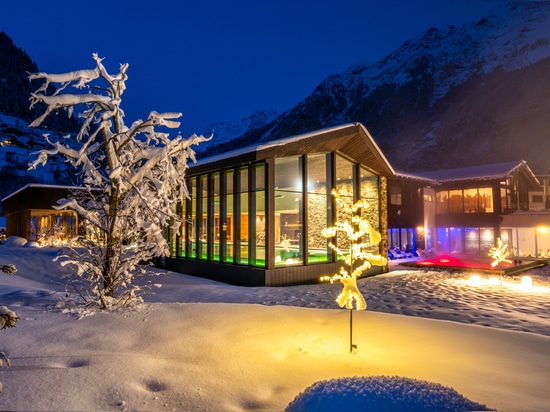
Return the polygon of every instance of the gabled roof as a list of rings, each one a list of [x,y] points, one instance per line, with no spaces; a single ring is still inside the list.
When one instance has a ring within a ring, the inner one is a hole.
[[[265,143],[234,150],[222,154],[199,160],[196,164],[190,166],[189,173],[194,174],[203,173],[207,171],[222,169],[254,161],[263,160],[273,157],[285,157],[310,153],[336,151],[341,153],[368,168],[372,171],[388,178],[392,178],[395,173],[393,169],[366,128],[361,123],[354,123],[329,128]]]
[[[31,188],[36,188],[57,189],[63,189],[70,190],[83,189],[83,187],[71,186],[61,185],[49,184],[45,184],[31,183],[24,186],[9,194],[0,201],[4,201],[10,198],[20,193],[21,192]]]
[[[403,178],[409,178],[429,181],[435,184],[447,183],[465,181],[485,181],[503,179],[517,173],[521,174],[534,186],[540,185],[540,183],[525,161],[521,161],[509,162],[468,167],[448,169],[410,174],[408,173],[397,172],[396,176]]]

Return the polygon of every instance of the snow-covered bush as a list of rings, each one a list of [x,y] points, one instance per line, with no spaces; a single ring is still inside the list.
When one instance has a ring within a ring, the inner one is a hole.
[[[11,310],[5,306],[0,306],[0,329],[3,330],[10,327],[14,327],[19,318],[16,313]],[[17,272],[17,268],[12,264],[0,264],[0,270],[5,273],[9,275],[13,275]],[[0,351],[0,368],[3,364],[4,359],[6,363],[9,367],[10,363],[9,359],[3,351]],[[2,384],[0,381],[0,392],[2,392]]]
[[[78,113],[83,120],[81,129],[76,136],[68,136],[58,141],[51,141],[48,135],[43,135],[52,148],[37,152],[37,158],[29,164],[29,170],[46,164],[49,156],[61,155],[76,169],[84,188],[76,195],[58,201],[57,209],[72,209],[84,218],[88,227],[97,236],[83,236],[79,241],[83,248],[67,247],[62,263],[74,269],[75,277],[69,286],[88,303],[97,303],[101,308],[132,303],[136,300],[138,287],[131,285],[137,275],[144,273],[142,263],[151,261],[154,257],[167,255],[169,249],[162,230],[169,227],[178,232],[182,219],[176,214],[176,204],[184,197],[189,196],[185,183],[185,174],[189,159],[196,160],[191,146],[207,140],[204,136],[191,135],[188,139],[179,135],[172,137],[157,128],[177,129],[181,123],[175,121],[182,113],[159,113],[152,111],[146,120],[137,120],[128,127],[124,122],[124,112],[121,107],[122,96],[126,86],[128,64],[121,64],[119,72],[113,75],[109,74],[98,55],[94,53],[96,68],[59,74],[38,73],[28,76],[31,81],[43,81],[42,85],[30,96],[31,108],[36,104],[46,104],[45,113],[31,123],[32,127],[39,127],[49,114],[63,108],[69,114]],[[49,96],[50,83],[60,86]],[[68,86],[73,86],[75,93],[64,93]]]
[[[307,412],[311,411],[322,412],[344,411],[349,412],[369,411],[384,412],[451,412],[484,411],[492,410],[481,404],[469,400],[453,389],[436,383],[395,376],[373,376],[369,377],[352,377],[335,379],[317,382],[296,397],[286,408],[284,412]]]
[[[5,306],[0,306],[0,329],[3,330],[10,327],[14,327],[19,318],[16,313],[11,310]],[[9,275],[14,275],[17,271],[16,265],[10,264],[0,264],[0,270],[5,273]]]

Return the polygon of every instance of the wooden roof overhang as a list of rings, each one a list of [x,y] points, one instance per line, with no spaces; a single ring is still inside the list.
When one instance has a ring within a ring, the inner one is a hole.
[[[265,160],[269,158],[286,157],[311,153],[330,152],[338,152],[367,168],[374,173],[391,179],[395,173],[393,169],[366,128],[361,123],[354,123],[320,130],[309,133],[231,151],[224,154],[214,156],[200,160],[195,164],[190,166],[188,173],[191,176]]]

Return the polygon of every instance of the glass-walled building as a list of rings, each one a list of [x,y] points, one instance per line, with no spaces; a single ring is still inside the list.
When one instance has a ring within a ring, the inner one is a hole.
[[[368,200],[370,207],[363,211],[371,225],[382,234],[386,234],[386,179],[393,176],[393,170],[365,128],[360,124],[349,124],[239,150],[203,160],[192,166],[187,173],[187,185],[192,197],[182,200],[179,210],[184,220],[180,233],[170,233],[171,257],[166,259],[166,267],[172,270],[235,284],[273,286],[317,282],[320,276],[335,273],[341,265],[341,256],[333,256],[327,240],[321,234],[322,229],[345,217],[336,207],[330,192],[334,189],[351,205],[360,199]],[[387,239],[383,239],[373,252],[386,255]],[[388,269],[383,267],[374,267],[364,275],[380,273]]]

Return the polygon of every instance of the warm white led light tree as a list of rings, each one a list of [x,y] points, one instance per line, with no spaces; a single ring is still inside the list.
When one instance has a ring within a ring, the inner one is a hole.
[[[501,239],[499,237],[497,240],[497,246],[490,249],[487,256],[492,257],[493,261],[490,266],[494,268],[499,266],[502,262],[513,263],[508,259],[509,253],[507,245],[504,245]],[[503,274],[501,273],[500,277],[501,285],[503,284]]]
[[[177,202],[189,195],[185,183],[185,175],[189,159],[195,160],[192,145],[208,140],[202,136],[193,135],[185,139],[180,135],[170,138],[169,133],[157,131],[178,128],[180,123],[176,120],[182,113],[159,113],[152,111],[146,120],[137,120],[127,127],[124,122],[124,112],[121,107],[122,97],[126,87],[128,64],[121,64],[118,74],[109,74],[98,55],[94,53],[96,68],[89,70],[81,70],[60,74],[36,73],[29,76],[32,81],[43,81],[42,85],[31,95],[31,107],[38,103],[46,105],[45,113],[31,123],[31,127],[38,127],[50,113],[63,109],[70,115],[78,112],[83,121],[81,129],[76,135],[53,141],[45,134],[45,138],[52,148],[39,151],[37,159],[29,164],[30,170],[46,163],[49,156],[61,155],[76,169],[85,188],[80,194],[59,201],[56,209],[70,208],[84,218],[89,236],[80,237],[80,243],[84,248],[70,248],[63,263],[76,270],[69,290],[77,293],[88,303],[98,303],[101,308],[127,304],[136,301],[137,286],[130,285],[137,275],[145,273],[141,262],[150,262],[154,257],[166,255],[170,251],[162,230],[171,226],[176,233],[181,225],[181,219],[176,212]],[[50,84],[55,84],[60,87],[51,94]],[[74,93],[64,93],[72,85]]]
[[[492,258],[493,262],[491,264],[492,267],[498,267],[502,262],[513,263],[506,258],[509,256],[508,246],[503,244],[502,240],[498,237],[496,247],[492,247],[489,251],[488,256]]]
[[[323,276],[320,280],[333,282],[340,281],[343,285],[343,291],[335,298],[340,307],[345,307],[350,310],[350,352],[357,348],[352,342],[352,309],[363,310],[367,309],[367,304],[357,285],[357,278],[361,276],[363,272],[373,266],[383,266],[387,264],[387,258],[372,252],[373,247],[379,244],[381,240],[381,234],[362,216],[362,211],[369,207],[368,202],[364,200],[360,200],[351,206],[342,200],[340,194],[333,189],[332,194],[335,200],[339,214],[348,218],[343,221],[338,221],[332,226],[322,230],[322,235],[328,239],[335,239],[339,237],[344,246],[339,246],[331,240],[329,246],[337,256],[343,256],[343,265],[338,273],[330,276]]]

